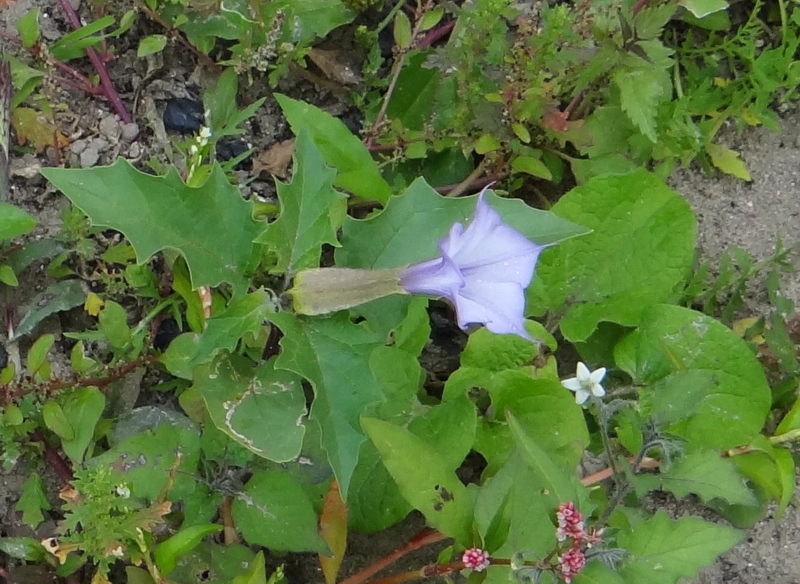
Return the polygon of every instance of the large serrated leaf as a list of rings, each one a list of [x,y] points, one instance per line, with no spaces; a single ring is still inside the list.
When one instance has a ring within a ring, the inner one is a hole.
[[[367,149],[355,135],[339,120],[327,113],[309,104],[276,93],[275,97],[280,105],[294,133],[299,136],[303,129],[307,131],[322,153],[325,161],[335,167],[339,172],[334,184],[355,194],[360,197],[385,203],[392,194],[391,188],[381,175],[375,162]]]
[[[729,3],[725,0],[679,0],[679,4],[687,9],[697,18],[702,18],[720,11],[725,10],[729,7]]]
[[[173,167],[165,177],[150,176],[135,169],[125,159],[119,159],[114,165],[89,169],[43,169],[41,173],[58,188],[97,225],[114,229],[123,233],[131,243],[141,264],[157,252],[167,248],[175,249],[187,260],[193,287],[218,285],[223,282],[230,282],[237,294],[245,291],[248,283],[247,276],[257,261],[253,240],[262,228],[251,216],[252,205],[242,199],[238,190],[232,186],[219,166],[215,164],[207,181],[201,187],[189,187],[182,181]]]
[[[370,357],[374,350],[384,345],[384,336],[369,331],[365,326],[353,324],[344,312],[325,318],[299,318],[287,311],[268,316],[285,335],[281,342],[283,350],[276,362],[276,368],[292,371],[308,379],[314,386],[315,397],[310,416],[317,420],[322,430],[322,443],[340,486],[343,497],[347,497],[350,480],[357,461],[359,448],[365,437],[360,428],[359,419],[367,406],[384,398],[381,387],[370,367]]]
[[[755,506],[757,501],[754,495],[746,486],[743,478],[737,470],[736,465],[732,460],[721,458],[718,452],[710,451],[691,452],[676,462],[667,470],[657,475],[644,475],[636,478],[637,490],[644,486],[649,490],[659,489],[669,491],[681,498],[689,494],[697,494],[705,503],[715,499],[721,499],[730,504]]]
[[[401,196],[393,198],[382,213],[367,220],[346,219],[343,227],[342,248],[336,251],[337,264],[350,267],[367,268],[390,268],[430,259],[438,255],[437,244],[456,222],[467,223],[475,211],[476,196],[460,198],[443,198],[422,179],[417,179]],[[492,191],[486,191],[486,200],[503,218],[508,224],[536,243],[542,245],[550,244],[588,233],[589,230],[549,212],[531,208],[519,199],[502,199]]]
[[[322,155],[304,128],[297,138],[294,161],[294,173],[291,183],[276,182],[281,208],[280,217],[268,226],[265,232],[257,238],[256,242],[271,246],[277,252],[278,261],[273,271],[281,273],[293,273],[304,268],[318,267],[321,246],[326,243],[339,246],[336,233],[346,213],[346,197],[332,188],[336,172],[325,165]]]

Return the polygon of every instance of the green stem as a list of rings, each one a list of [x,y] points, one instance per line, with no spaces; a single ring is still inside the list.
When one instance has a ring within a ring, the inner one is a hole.
[[[167,298],[158,303],[154,308],[150,310],[144,318],[140,321],[132,332],[131,336],[134,337],[139,333],[166,307],[175,301],[171,298]]]

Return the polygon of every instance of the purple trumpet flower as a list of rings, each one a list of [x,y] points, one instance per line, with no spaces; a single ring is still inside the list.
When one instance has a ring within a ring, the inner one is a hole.
[[[519,232],[503,222],[502,218],[484,199],[485,188],[479,195],[474,216],[466,229],[462,223],[453,224],[446,238],[439,242],[440,257],[410,266],[402,271],[399,282],[407,293],[444,297],[454,304],[459,327],[465,330],[469,324],[484,324],[489,331],[499,334],[514,334],[532,340],[524,327],[525,289],[531,282],[538,257],[544,246],[536,245]]]

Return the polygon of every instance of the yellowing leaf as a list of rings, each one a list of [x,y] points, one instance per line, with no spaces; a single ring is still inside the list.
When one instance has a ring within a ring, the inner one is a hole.
[[[18,107],[12,113],[11,122],[17,137],[17,141],[20,146],[29,143],[33,146],[38,153],[42,153],[46,147],[50,146],[57,142],[59,147],[66,147],[69,143],[67,139],[43,113],[30,108]]]
[[[741,114],[741,119],[746,123],[751,126],[759,126],[762,122],[761,117],[749,109],[745,109]]]
[[[332,555],[320,554],[319,558],[326,584],[335,584],[347,545],[347,523],[348,511],[346,503],[341,498],[337,482],[333,480],[325,498],[320,519],[320,533],[330,549]]]
[[[740,158],[740,154],[724,146],[715,144],[711,144],[706,147],[706,152],[709,156],[713,165],[725,173],[747,181],[751,181],[751,176],[744,163]]]
[[[91,291],[87,296],[84,305],[84,309],[89,315],[97,317],[103,307],[104,302],[98,295]]]

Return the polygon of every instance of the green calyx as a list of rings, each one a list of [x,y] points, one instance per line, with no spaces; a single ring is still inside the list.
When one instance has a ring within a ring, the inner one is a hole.
[[[400,284],[400,275],[404,268],[400,268],[375,270],[342,268],[314,268],[300,271],[294,279],[294,286],[287,293],[292,299],[294,309],[297,314],[312,315],[326,314],[354,307],[376,299],[395,294],[406,294]]]

